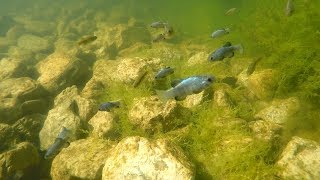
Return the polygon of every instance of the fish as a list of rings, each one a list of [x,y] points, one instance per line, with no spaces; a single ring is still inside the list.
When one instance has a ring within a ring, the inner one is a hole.
[[[237,8],[232,8],[228,10],[227,10],[225,14],[226,15],[230,16],[231,15],[235,14],[238,10]]]
[[[120,101],[109,101],[111,102],[107,102],[100,104],[99,111],[105,111],[110,112],[111,110],[111,109],[115,108],[119,108],[120,106]]]
[[[158,79],[163,78],[169,75],[174,73],[174,69],[168,66],[166,67],[165,67],[159,70],[155,76],[155,79]]]
[[[152,39],[152,41],[153,43],[158,42],[159,42],[166,39],[165,34],[162,33],[158,35]]]
[[[97,38],[98,37],[94,35],[92,36],[88,36],[81,39],[78,43],[78,45],[84,45],[92,42],[96,40]]]
[[[293,0],[288,0],[286,6],[285,12],[286,16],[291,16],[294,11],[294,9]]]
[[[259,57],[252,62],[250,64],[247,69],[246,73],[248,74],[246,75],[251,75],[255,70],[257,63],[263,58]]]
[[[167,90],[156,90],[156,92],[158,96],[161,101],[166,102],[171,99],[174,99],[178,101],[184,100],[187,96],[193,94],[197,94],[201,92],[212,84],[215,78],[213,76],[209,75],[201,75],[197,76],[193,76],[186,78],[180,82],[180,83],[173,87]]]
[[[242,55],[243,51],[243,46],[241,44],[235,45],[233,45],[229,42],[226,43],[220,48],[210,54],[208,58],[209,61],[221,61],[225,58],[230,58],[234,56],[234,51],[239,50]]]
[[[133,87],[137,87],[142,81],[147,74],[147,71],[143,70],[145,71],[140,72],[136,79],[135,80],[133,84]]]
[[[227,34],[229,34],[230,29],[228,28],[222,28],[220,29],[219,29],[215,31],[211,34],[211,36],[213,39],[223,36]]]
[[[69,137],[70,133],[70,130],[64,127],[62,127],[62,129],[57,138],[56,138],[54,143],[48,148],[44,157],[44,159],[51,159],[55,157],[62,149],[68,146],[69,146],[70,143],[67,141]]]
[[[155,22],[151,23],[150,27],[155,28],[164,28],[167,23],[166,23],[159,21],[157,22]]]
[[[165,23],[164,28],[164,33],[166,36],[170,36],[173,35],[174,31],[172,26],[167,23]]]

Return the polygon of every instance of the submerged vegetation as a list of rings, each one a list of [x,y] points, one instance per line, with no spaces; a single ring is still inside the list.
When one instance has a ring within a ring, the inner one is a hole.
[[[148,65],[139,82],[131,85],[116,81],[107,83],[107,87],[96,100],[102,102],[120,100],[121,106],[113,111],[119,118],[115,140],[120,140],[129,136],[143,136],[151,139],[168,138],[181,147],[196,167],[196,179],[276,179],[278,169],[274,166],[284,146],[293,136],[305,137],[319,142],[320,132],[320,18],[320,1],[295,1],[295,10],[290,17],[286,16],[284,10],[286,2],[277,0],[269,1],[260,0],[240,1],[203,1],[196,4],[192,1],[187,1],[183,4],[169,1],[138,1],[128,0],[121,2],[112,1],[108,2],[97,0],[92,2],[82,4],[76,12],[83,16],[82,10],[87,8],[91,10],[88,14],[102,13],[96,19],[102,18],[112,24],[121,24],[126,23],[132,18],[136,19],[138,25],[143,27],[135,27],[137,32],[141,28],[148,29],[149,23],[161,20],[171,24],[175,30],[173,37],[157,43],[142,44],[143,46],[125,51],[113,53],[111,59],[134,57],[149,59],[160,59],[160,67],[171,66],[175,72],[164,79],[155,80],[154,76],[158,69]],[[171,80],[197,75],[208,75],[215,75],[216,81],[206,92],[206,96],[200,104],[190,108],[187,115],[180,117],[185,123],[183,127],[179,126],[172,131],[168,131],[160,127],[152,133],[147,132],[131,123],[129,119],[129,112],[133,105],[135,98],[156,96],[155,90],[162,90],[169,89]],[[256,119],[255,115],[275,99],[285,99],[291,97],[298,97],[300,104],[300,110],[284,124],[284,129],[280,138],[270,142],[257,139],[248,124]],[[275,74],[266,81],[276,82],[271,98],[257,98],[244,86],[234,83],[224,83],[225,77],[231,77],[238,78],[239,74],[249,66],[257,58],[261,58],[256,65],[255,71],[260,71],[271,68]],[[208,62],[205,56],[227,42],[234,44],[241,43],[244,47],[244,55],[235,52],[234,58],[218,62]],[[229,101],[228,106],[217,106],[213,96],[220,89],[224,90]],[[218,39],[211,39],[210,35],[214,29],[229,28],[231,32]],[[231,16],[225,16],[225,11],[236,6],[239,12]],[[99,41],[99,36],[91,36],[95,38],[78,42],[84,45],[89,42]],[[190,58],[197,55],[201,62],[189,62]],[[76,41],[73,36],[81,37],[85,34],[79,34],[69,36]],[[69,2],[66,7],[77,5]],[[80,29],[79,32],[93,33]],[[86,20],[94,24],[95,20]],[[104,6],[108,11],[104,12]]]

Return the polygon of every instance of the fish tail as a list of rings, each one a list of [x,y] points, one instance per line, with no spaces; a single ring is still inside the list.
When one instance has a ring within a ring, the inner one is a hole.
[[[160,100],[165,103],[166,102],[170,99],[171,99],[170,93],[167,92],[169,91],[161,90],[156,90],[156,92]]]
[[[235,48],[235,49],[239,50],[240,54],[243,54],[244,50],[243,45],[242,44],[239,44],[234,46]]]

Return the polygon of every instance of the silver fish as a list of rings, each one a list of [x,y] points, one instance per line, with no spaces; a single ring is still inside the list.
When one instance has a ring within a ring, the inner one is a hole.
[[[164,28],[166,24],[166,23],[159,21],[157,22],[155,22],[151,23],[150,27],[155,28]]]
[[[229,28],[223,28],[219,29],[215,31],[211,34],[211,37],[214,39],[220,37],[224,35],[229,34]]]
[[[174,69],[170,67],[167,67],[160,69],[155,76],[155,79],[158,79],[163,78],[169,75],[174,73]]]
[[[162,33],[158,35],[152,39],[152,41],[153,43],[158,42],[159,42],[166,39],[165,34],[162,34]]]
[[[101,104],[99,108],[99,111],[105,111],[110,112],[111,110],[111,109],[115,108],[119,108],[120,106],[120,101],[109,101],[111,102],[106,102]]]
[[[202,76],[195,76],[189,77],[181,81],[180,83],[173,87],[167,90],[155,90],[158,95],[160,100],[164,102],[168,101],[170,99],[174,99],[180,101],[180,100],[184,100],[188,95],[200,93],[202,91],[214,82],[214,77],[209,75],[204,75]]]
[[[54,143],[49,147],[44,157],[46,159],[50,159],[56,156],[63,148],[68,146],[69,144],[68,139],[70,134],[70,130],[66,129],[68,128],[63,127],[57,138],[56,138]]]
[[[164,28],[164,33],[166,36],[170,36],[173,35],[174,31],[172,26],[167,23],[165,23]]]
[[[293,0],[288,0],[287,3],[285,11],[286,16],[291,16],[294,10]]]
[[[209,61],[221,61],[225,58],[230,58],[234,56],[234,51],[239,50],[242,55],[243,51],[243,48],[241,44],[235,45],[231,45],[230,41],[229,43],[228,41],[224,46],[211,53],[208,58]]]

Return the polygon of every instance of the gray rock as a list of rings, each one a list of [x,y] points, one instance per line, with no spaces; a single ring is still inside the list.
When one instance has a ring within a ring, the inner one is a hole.
[[[105,85],[100,81],[95,79],[96,78],[91,78],[86,84],[81,93],[81,96],[86,98],[93,99],[98,99],[103,93],[105,89]]]
[[[50,46],[48,41],[47,39],[32,35],[22,35],[18,40],[18,47],[22,48],[23,49],[29,50],[33,52],[39,52],[49,50]]]
[[[282,178],[287,179],[306,179],[311,180],[320,178],[320,146],[317,142],[297,137],[293,137],[291,141],[287,145],[281,155],[279,160],[277,164],[280,168],[279,174]]]
[[[267,141],[271,141],[275,140],[279,138],[282,130],[284,128],[280,125],[269,121],[260,120],[256,120],[258,121],[253,121],[249,123],[249,126],[255,135],[255,137],[261,140]]]
[[[188,160],[180,148],[165,140],[160,139],[153,142],[145,138],[139,137],[129,137],[119,142],[117,146],[109,151],[110,152],[105,162],[102,174],[102,180],[113,179],[168,179],[168,177],[175,179],[194,179],[194,174],[195,176],[193,165]]]
[[[18,139],[19,137],[19,141],[26,141],[30,142],[36,146],[37,147],[39,147],[39,133],[43,125],[46,116],[39,114],[33,114],[24,117],[20,119],[12,125],[13,130],[14,128],[15,135]]]
[[[13,146],[15,144],[16,138],[14,131],[14,130],[11,126],[6,124],[0,123],[0,152],[2,152]]]
[[[26,101],[36,99],[41,99],[41,98],[46,96],[47,95],[41,85],[40,85],[35,81],[31,79],[26,77],[21,77],[23,78],[15,78],[7,79],[3,81],[0,82],[0,90],[1,88],[0,95],[0,116],[3,121],[1,122],[7,122],[10,124],[14,123],[14,121],[21,117],[23,113],[21,109],[21,104],[22,104]]]
[[[50,110],[42,128],[39,134],[40,142],[40,148],[43,150],[47,149],[54,141],[60,132],[62,127],[65,127],[71,130],[70,141],[76,140],[83,136],[83,128],[85,128],[89,119],[92,117],[97,110],[97,106],[96,106],[94,101],[83,98],[79,96],[78,89],[74,86],[67,88],[63,91],[55,98],[54,103],[54,107]]]
[[[116,136],[117,134],[117,132],[115,131],[119,130],[117,126],[118,116],[117,116],[110,112],[102,111],[98,111],[96,115],[95,115],[90,119],[89,123],[93,128],[92,135],[93,137],[102,138],[112,138]]]
[[[286,121],[296,113],[297,113],[300,107],[300,105],[298,99],[294,97],[292,97],[287,99],[281,100],[273,100],[271,104],[267,107],[263,109],[255,115],[255,118],[258,119],[262,119],[268,121],[270,121],[274,123],[281,124],[285,123]]]
[[[111,142],[105,140],[89,138],[90,139],[84,139],[76,141],[71,143],[69,147],[63,149],[54,159],[52,163],[51,172],[51,176],[53,180],[68,179],[76,178],[81,179],[96,180],[101,179],[102,173],[102,169],[104,165],[105,161],[109,155],[109,151],[113,146]]]
[[[176,101],[169,101],[165,104],[156,97],[152,96],[153,97],[139,98],[134,98],[132,107],[129,112],[129,121],[133,124],[141,128],[146,131],[151,133],[163,130],[167,131],[171,130],[177,126],[180,126],[184,124],[184,122],[174,117],[181,117],[183,108],[179,105],[178,105]]]
[[[11,78],[15,78],[23,76],[25,72],[24,66],[22,65],[21,61],[16,60],[14,59],[4,58],[0,60],[0,81],[4,80],[5,79]]]
[[[70,56],[64,53],[59,52],[55,52],[47,57],[46,59],[37,64],[37,69],[40,75],[38,80],[43,87],[50,92],[54,94],[67,87],[71,85],[82,83],[83,79],[87,76],[88,72],[88,68],[84,62],[72,56]]]
[[[28,169],[29,170],[36,167],[39,163],[39,155],[37,150],[32,144],[27,142],[24,142],[19,144],[13,149],[4,153],[0,154],[0,179],[9,179],[15,176],[16,173],[21,172]]]

